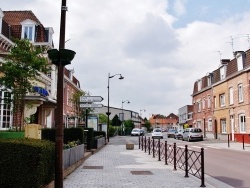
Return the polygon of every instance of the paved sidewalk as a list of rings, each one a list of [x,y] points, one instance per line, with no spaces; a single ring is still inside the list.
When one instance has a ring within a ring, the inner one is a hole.
[[[115,136],[117,137],[110,138],[110,142],[99,151],[92,155],[80,166],[68,176],[64,179],[64,188],[136,188],[191,188],[200,187],[201,183],[201,180],[191,175],[187,178],[184,177],[185,173],[181,170],[173,171],[173,165],[165,165],[163,161],[159,161],[146,153],[138,149],[138,145],[135,145],[134,150],[126,150],[126,137]],[[207,176],[205,178],[205,184],[207,188],[229,188],[231,187],[211,177]]]

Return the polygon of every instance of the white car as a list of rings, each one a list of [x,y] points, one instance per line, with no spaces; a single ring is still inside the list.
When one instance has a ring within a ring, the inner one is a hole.
[[[152,136],[153,139],[157,138],[155,139],[159,138],[157,139],[161,138],[162,140],[163,136],[162,129],[158,128],[154,128],[156,129],[153,129]]]
[[[183,140],[191,141],[196,140],[203,141],[203,137],[202,130],[199,128],[186,128],[188,129],[184,129],[183,134],[182,140],[185,141]]]
[[[143,136],[144,135],[144,131],[143,130],[138,128],[134,128],[131,132],[131,136],[141,136],[142,135]]]

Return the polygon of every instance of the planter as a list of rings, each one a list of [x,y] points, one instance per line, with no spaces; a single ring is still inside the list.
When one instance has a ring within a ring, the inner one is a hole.
[[[95,140],[94,141],[93,149],[97,149],[103,146],[104,144],[105,146],[105,137],[100,138]]]
[[[75,147],[64,150],[63,151],[63,165],[64,169],[66,169],[74,164],[78,161],[82,159],[84,156],[84,144],[80,144],[82,145],[79,145]]]

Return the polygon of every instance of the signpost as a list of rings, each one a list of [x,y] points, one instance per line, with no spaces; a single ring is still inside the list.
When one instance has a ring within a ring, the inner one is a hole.
[[[81,96],[80,98],[80,102],[100,102],[104,99],[100,96]]]
[[[90,104],[82,103],[84,104],[80,104],[80,108],[99,108],[103,107],[103,104],[92,104],[94,103]]]

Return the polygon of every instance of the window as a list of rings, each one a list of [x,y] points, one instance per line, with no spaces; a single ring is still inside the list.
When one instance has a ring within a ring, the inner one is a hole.
[[[197,83],[198,81],[198,91],[200,91],[202,86],[202,80],[198,80]]]
[[[205,109],[205,98],[203,98],[202,105],[202,109]]]
[[[242,84],[239,84],[238,87],[238,99],[239,103],[242,102],[243,102],[243,88]]]
[[[220,97],[220,107],[224,107],[225,105],[225,94],[221,94]]]
[[[208,76],[207,77],[207,85],[210,86],[212,82],[211,79],[211,75],[210,75]]]
[[[21,38],[30,40],[30,41],[34,42],[35,40],[35,30],[36,22],[33,21],[29,19],[26,20],[22,22],[21,21],[22,29],[22,34]]]
[[[188,113],[188,120],[192,119],[192,113]]]
[[[0,90],[0,98],[1,102],[0,109],[0,129],[1,129],[5,130],[10,128],[12,123],[12,115],[10,106],[4,103],[4,98],[8,98],[10,97],[10,93],[6,92],[4,92]]]
[[[208,131],[212,131],[212,119],[208,119]]]
[[[232,105],[233,103],[233,88],[231,88],[233,87],[229,88],[229,104]]]
[[[201,128],[201,121],[197,121],[197,128]]]
[[[236,56],[237,61],[237,65],[238,71],[242,70],[243,68],[243,57],[241,53],[238,53]]]
[[[226,121],[227,120],[223,119],[221,121],[221,129],[222,133],[227,133]]]
[[[207,105],[208,108],[211,108],[211,98],[212,97],[208,96],[208,100]]]
[[[198,108],[198,112],[202,111],[201,110],[201,102],[200,100],[197,104]]]
[[[215,95],[214,98],[214,108],[217,108],[216,97]]]
[[[245,114],[239,114],[239,123],[240,131],[241,133],[245,133],[246,131],[246,121]]]
[[[225,78],[226,76],[226,66],[224,66],[220,68],[220,78],[221,80]]]

